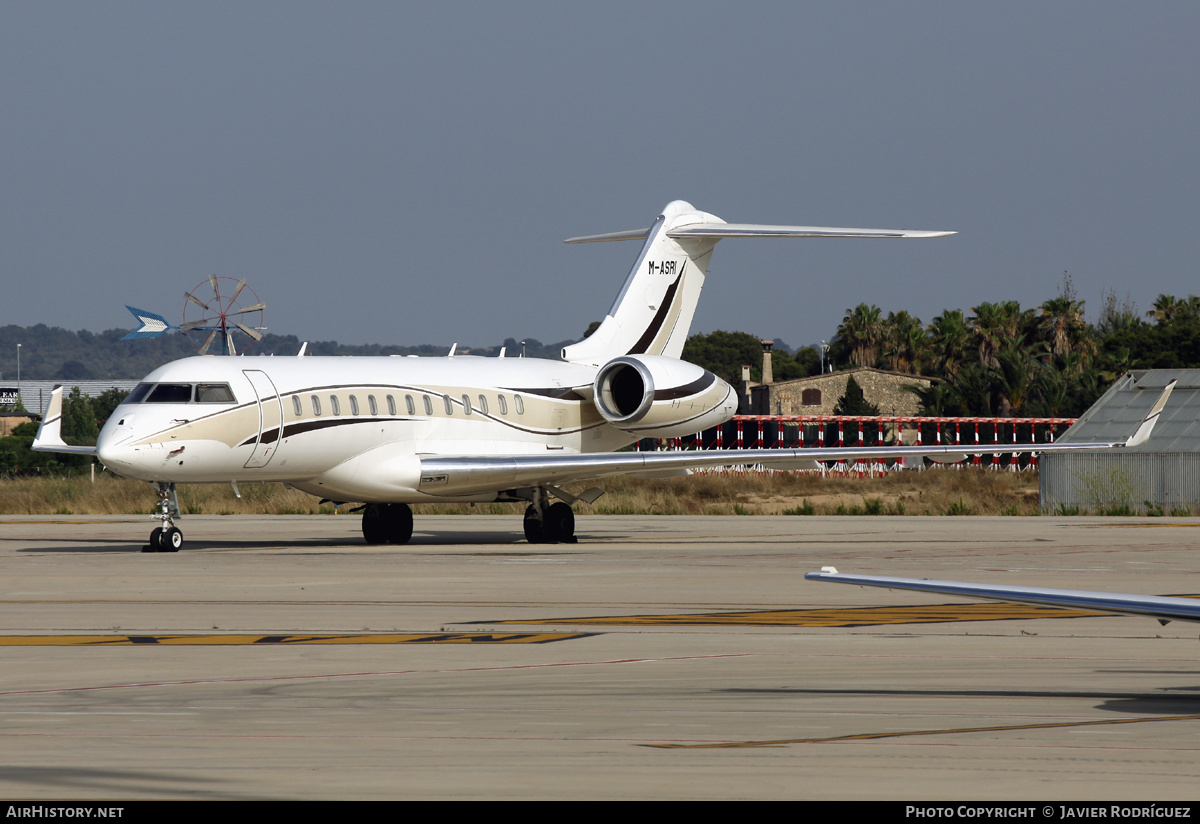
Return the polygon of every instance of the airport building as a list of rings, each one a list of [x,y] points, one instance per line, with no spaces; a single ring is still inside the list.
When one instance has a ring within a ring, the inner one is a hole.
[[[1125,513],[1190,514],[1200,503],[1200,369],[1134,370],[1121,377],[1062,438],[1059,442],[1122,441],[1136,429],[1171,379],[1178,382],[1147,443],[1137,447],[1064,454],[1049,454],[1042,457],[1039,477],[1040,505],[1048,511]]]

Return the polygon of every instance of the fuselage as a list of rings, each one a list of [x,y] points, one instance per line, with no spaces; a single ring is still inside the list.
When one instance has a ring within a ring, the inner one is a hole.
[[[422,492],[420,456],[473,456],[608,452],[633,442],[640,436],[608,424],[591,399],[595,367],[558,361],[460,356],[443,358],[379,357],[194,357],[170,363],[149,374],[106,423],[97,442],[101,462],[121,475],[149,481],[180,483],[246,481],[280,481],[316,495],[337,500],[375,501],[492,500],[495,490],[458,497],[427,482]],[[720,413],[699,416],[697,430],[733,413],[727,403]]]

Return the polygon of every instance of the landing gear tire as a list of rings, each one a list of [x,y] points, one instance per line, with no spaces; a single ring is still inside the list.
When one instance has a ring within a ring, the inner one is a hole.
[[[411,508],[406,504],[392,504],[385,507],[384,518],[385,530],[388,543],[399,545],[407,544],[411,538],[413,531],[413,514]]]
[[[364,538],[368,544],[382,544],[387,543],[399,545],[406,544],[411,538],[413,530],[413,516],[411,508],[406,504],[368,504],[363,513],[362,529]]]
[[[161,528],[156,528],[151,532],[148,544],[142,548],[142,552],[146,553],[163,551],[161,549],[162,543],[161,539],[163,531]]]
[[[367,543],[373,545],[387,543],[387,535],[381,505],[375,504],[368,504],[363,512],[362,525],[362,534]]]
[[[574,543],[578,540],[574,537],[575,520],[572,508],[566,502],[557,502],[549,507],[544,520],[543,530],[551,541],[567,543]]]
[[[175,527],[170,527],[166,529],[155,527],[150,536],[148,545],[142,548],[142,552],[178,552],[183,544],[182,531]]]
[[[525,512],[523,525],[526,538],[529,543],[573,543],[578,542],[574,535],[574,513],[570,506],[563,502],[557,502],[547,508],[545,518],[539,518],[536,507],[530,505]]]
[[[530,544],[546,543],[548,541],[545,535],[545,530],[543,520],[539,517],[536,509],[533,505],[529,505],[525,511],[523,524],[525,537]]]

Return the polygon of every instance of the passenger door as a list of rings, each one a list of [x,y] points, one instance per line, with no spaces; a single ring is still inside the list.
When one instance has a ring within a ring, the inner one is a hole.
[[[244,468],[258,468],[265,467],[274,455],[282,439],[283,413],[282,400],[274,385],[266,373],[260,370],[242,370],[250,382],[256,394],[259,414],[259,433],[254,449]]]

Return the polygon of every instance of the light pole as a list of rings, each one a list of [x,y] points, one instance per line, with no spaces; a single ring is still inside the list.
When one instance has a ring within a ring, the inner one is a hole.
[[[819,348],[821,364],[821,374],[825,374],[825,359],[829,346],[827,342],[822,339],[818,348]]]
[[[18,342],[17,347],[17,361],[18,383],[18,392],[17,401],[18,405],[24,407],[21,398],[21,388],[20,365],[20,356],[22,344]]]

